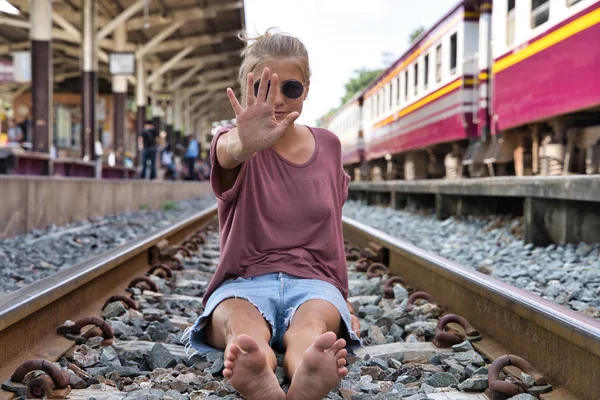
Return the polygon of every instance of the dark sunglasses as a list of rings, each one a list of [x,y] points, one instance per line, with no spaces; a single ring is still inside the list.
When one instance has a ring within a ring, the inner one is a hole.
[[[281,91],[283,95],[291,99],[296,99],[300,97],[303,93],[305,84],[301,83],[300,81],[294,80],[289,80],[283,82],[281,86]],[[254,83],[254,93],[257,97],[260,83],[260,79]],[[269,91],[271,82],[269,79],[267,87],[267,96]]]

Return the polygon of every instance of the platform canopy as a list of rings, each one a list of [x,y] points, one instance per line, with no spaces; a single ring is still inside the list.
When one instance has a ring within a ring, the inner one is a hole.
[[[147,72],[147,94],[159,93],[166,95],[177,92],[183,97],[184,104],[212,121],[231,118],[233,114],[225,93],[227,85],[237,90],[236,74],[240,61],[241,44],[236,35],[244,25],[244,4],[242,0],[95,0],[97,5],[98,81],[99,92],[110,92],[111,77],[108,63],[110,54],[115,52],[115,29],[126,25],[126,44],[119,47],[119,51],[134,53],[137,59],[143,59]],[[81,91],[82,29],[83,25],[82,8],[85,0],[52,0],[52,51],[54,92],[66,92],[77,93]],[[0,58],[10,61],[13,51],[27,51],[32,46],[28,35],[31,28],[29,14],[30,0],[0,0],[13,6],[18,10],[18,14],[0,13]],[[29,90],[29,84],[4,82],[0,86],[0,95],[5,99],[14,97]],[[136,73],[127,77],[129,94],[136,93]]]

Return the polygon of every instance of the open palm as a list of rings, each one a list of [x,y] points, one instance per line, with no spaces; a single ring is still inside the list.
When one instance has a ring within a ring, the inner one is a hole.
[[[256,152],[262,150],[271,146],[283,135],[285,131],[299,116],[299,112],[291,112],[283,121],[278,122],[275,117],[275,100],[280,90],[278,80],[278,74],[272,74],[270,89],[267,95],[267,86],[269,81],[270,69],[265,67],[263,71],[257,95],[254,94],[254,77],[252,73],[248,74],[246,98],[246,108],[242,108],[231,88],[226,89],[228,96],[234,111],[236,115],[238,135],[244,152]]]

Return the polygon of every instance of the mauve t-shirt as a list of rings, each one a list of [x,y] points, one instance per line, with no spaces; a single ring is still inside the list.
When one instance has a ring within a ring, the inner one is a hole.
[[[239,277],[249,277],[278,272],[283,272],[297,277],[322,280],[335,285],[346,299],[348,294],[348,278],[342,231],[342,207],[347,198],[350,178],[342,168],[340,139],[333,133],[325,129],[309,128],[315,137],[315,150],[310,159],[302,164],[295,164],[285,159],[271,148],[260,151],[249,160],[243,163],[233,187],[221,194],[217,171],[219,167],[216,157],[216,144],[219,137],[232,127],[224,127],[217,132],[211,144],[211,157],[213,168],[211,172],[211,186],[217,198],[220,229],[221,253],[220,262],[203,298],[204,305],[213,291],[226,280]]]

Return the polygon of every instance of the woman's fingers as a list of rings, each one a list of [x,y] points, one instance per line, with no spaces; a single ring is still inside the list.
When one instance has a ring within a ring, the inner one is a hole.
[[[257,99],[256,101],[260,103],[264,103],[266,98],[266,96],[269,80],[270,75],[270,71],[268,67],[265,67],[262,74],[258,90]]]
[[[266,101],[267,105],[275,107],[274,106],[276,97],[279,93],[280,87],[279,89],[278,76],[275,72],[271,77],[271,83],[269,92],[267,93],[267,97]]]
[[[233,109],[236,115],[237,116],[243,112],[243,110],[234,93],[232,89],[231,88],[227,88],[227,94]]]
[[[280,126],[284,129],[285,129],[294,123],[294,121],[298,118],[300,114],[297,112],[293,112],[289,114],[286,117],[279,125]]]
[[[252,72],[250,72],[247,77],[246,100],[246,107],[250,107],[251,106],[255,103],[256,99],[254,92],[254,76]]]

